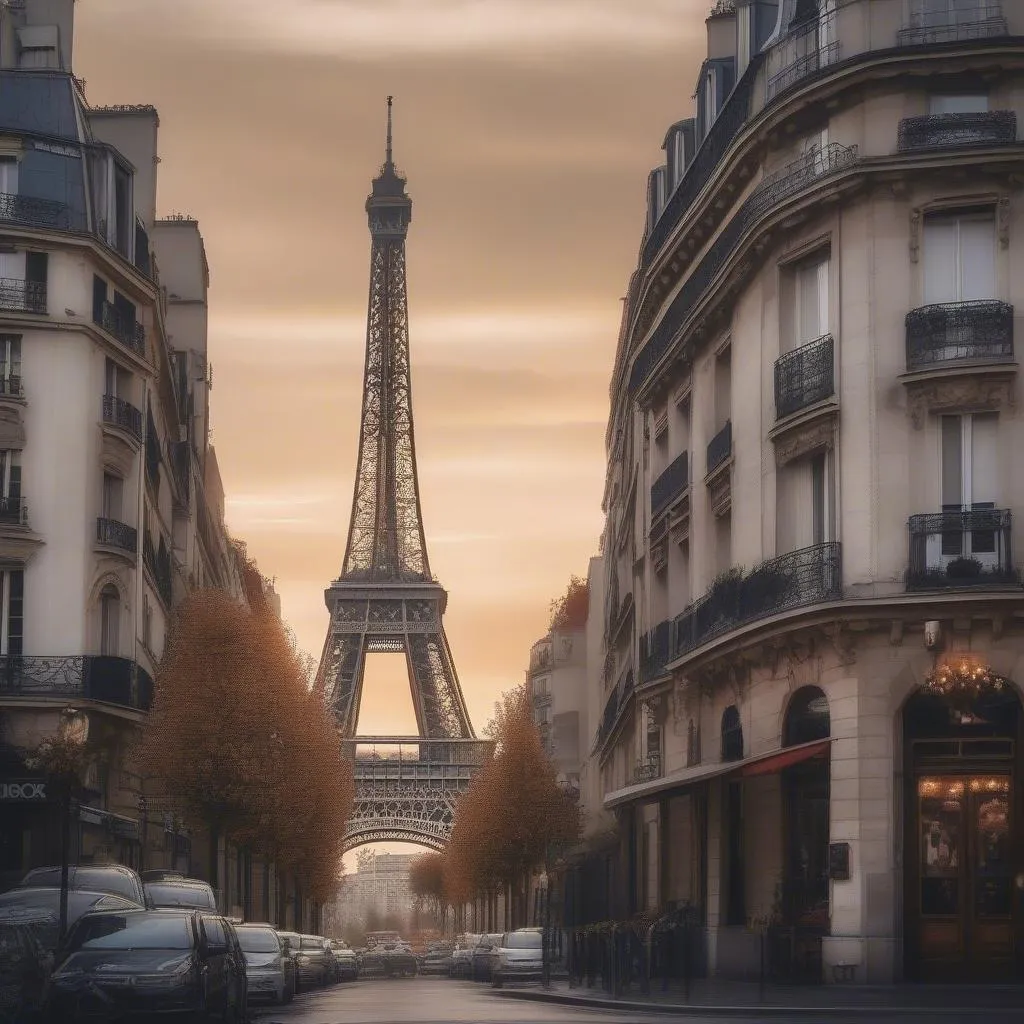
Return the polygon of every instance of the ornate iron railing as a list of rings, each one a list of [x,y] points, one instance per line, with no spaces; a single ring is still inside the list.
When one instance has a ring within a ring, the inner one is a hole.
[[[835,63],[839,57],[839,44],[836,38],[836,11],[816,16],[798,27],[778,43],[775,52],[768,58],[772,63],[785,61],[779,70],[769,76],[766,87],[767,98],[771,100],[792,86],[823,68]]]
[[[674,499],[684,492],[689,484],[688,465],[688,452],[684,451],[672,461],[669,465],[656,479],[652,485],[650,494],[652,518],[656,516],[671,504]]]
[[[706,455],[706,474],[710,474],[727,460],[732,451],[732,427],[730,419],[708,444]]]
[[[986,112],[932,114],[901,119],[898,128],[898,148],[900,152],[917,150],[938,149],[965,146],[988,146],[1011,145],[1017,143],[1017,119],[1014,111],[1001,110]]]
[[[662,759],[660,753],[651,753],[645,758],[638,760],[634,768],[633,779],[634,784],[652,781],[662,776]]]
[[[897,41],[899,46],[922,45],[1003,36],[1008,34],[1008,24],[1002,12],[1002,4],[996,0],[957,0],[956,5],[928,5],[922,0],[917,0],[908,25],[898,32]]]
[[[703,597],[673,621],[672,658],[679,658],[712,639],[747,623],[785,611],[842,598],[841,545],[837,542],[828,542],[803,548],[764,562],[747,574],[734,570],[719,577]]]
[[[776,413],[777,418],[782,418],[834,395],[834,341],[832,335],[825,335],[781,356],[774,364],[774,386]]]
[[[671,632],[671,624],[670,620],[664,620],[641,638],[640,647],[640,676],[641,684],[648,682],[662,674],[669,659]]]
[[[149,711],[153,696],[153,680],[145,669],[130,659],[108,656],[7,656],[0,657],[0,697],[79,697],[144,711]]]
[[[712,176],[728,149],[749,117],[751,99],[757,72],[763,59],[759,54],[752,61],[731,92],[718,116],[712,124],[680,182],[669,198],[663,211],[643,244],[642,261],[646,264],[651,263],[673,230]]]
[[[0,193],[0,221],[59,230],[68,230],[70,226],[68,206],[61,202],[8,193]]]
[[[21,376],[17,375],[9,375],[0,378],[0,396],[15,397],[20,397],[24,394],[23,387],[23,382]]]
[[[910,547],[906,584],[908,589],[942,589],[1019,583],[1020,576],[1012,562],[1011,539],[1012,518],[1010,510],[974,508],[913,515],[908,522]]]
[[[974,300],[970,301],[929,305],[910,311],[905,318],[907,370],[912,371],[939,364],[973,360],[1008,361],[1014,358],[1014,308],[1009,304],[994,300]]]
[[[101,517],[97,518],[97,542],[107,546],[119,548],[128,552],[135,553],[137,549],[137,529],[117,520]]]
[[[0,278],[0,309],[11,311],[39,314],[47,314],[47,287],[45,282],[31,281],[14,278]]]
[[[858,148],[832,143],[825,147],[808,153],[768,176],[739,208],[683,283],[671,305],[654,330],[648,342],[638,354],[631,369],[629,386],[632,393],[639,389],[671,347],[701,299],[750,228],[767,212],[821,180],[852,167],[858,159]]]
[[[110,395],[103,395],[102,414],[104,422],[118,427],[127,431],[137,438],[141,439],[142,433],[142,415],[140,410],[126,400]]]
[[[2,496],[0,500],[0,524],[11,526],[28,526],[27,506],[25,500],[20,497],[10,497]]]
[[[127,347],[141,355],[145,355],[145,334],[143,325],[118,309],[115,305],[105,300],[101,306],[100,326]]]

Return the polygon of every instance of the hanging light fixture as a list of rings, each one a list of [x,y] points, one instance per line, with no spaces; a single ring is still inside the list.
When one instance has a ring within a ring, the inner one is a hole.
[[[939,660],[924,682],[924,690],[946,700],[956,708],[968,711],[981,696],[1003,692],[1008,687],[1008,681],[982,662],[975,655],[968,653],[957,653]]]

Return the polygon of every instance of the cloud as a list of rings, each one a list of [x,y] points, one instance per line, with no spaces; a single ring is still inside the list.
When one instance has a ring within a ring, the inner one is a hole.
[[[182,0],[94,0],[100,14],[127,18],[160,33],[186,34],[207,46],[306,53],[366,61],[412,54],[446,55],[467,53],[510,56],[555,55],[569,46],[577,49],[607,48],[645,51],[677,48],[687,28],[686,9],[703,12],[708,0],[292,0],[286,5],[267,0]]]

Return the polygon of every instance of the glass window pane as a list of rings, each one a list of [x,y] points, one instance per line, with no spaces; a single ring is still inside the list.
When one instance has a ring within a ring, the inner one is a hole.
[[[961,285],[959,298],[965,300],[992,299],[996,297],[996,278],[995,255],[996,248],[994,219],[988,216],[980,218],[963,218],[960,222],[960,267]]]
[[[941,501],[943,508],[960,508],[963,503],[962,458],[962,438],[961,416],[943,416],[941,420]]]
[[[925,220],[924,235],[924,304],[943,303],[957,301],[959,297],[957,265],[957,222],[951,218],[929,218]]]

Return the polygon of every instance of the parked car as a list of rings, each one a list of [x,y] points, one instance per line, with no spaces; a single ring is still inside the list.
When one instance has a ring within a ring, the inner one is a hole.
[[[449,944],[437,943],[428,947],[426,954],[420,959],[420,973],[425,974],[438,974],[447,975],[451,972],[453,950]]]
[[[154,908],[187,907],[196,909],[216,911],[217,907],[215,893],[210,884],[202,880],[182,877],[144,883],[144,889],[149,906]]]
[[[506,933],[502,936],[498,945],[493,949],[491,957],[491,982],[494,987],[501,987],[504,981],[513,979],[526,980],[538,979],[542,976],[543,962],[543,935],[539,929],[525,929]]]
[[[180,879],[186,877],[183,873],[179,871],[167,869],[152,869],[141,872],[140,876],[143,883],[159,881],[173,878]]]
[[[42,1003],[46,979],[52,966],[52,953],[45,950],[39,940],[33,918],[41,912],[29,907],[0,908],[0,1021],[18,1021],[31,1019],[30,1015],[38,1011]]]
[[[56,888],[17,888],[0,894],[0,912],[29,923],[43,950],[53,955],[57,949],[58,939],[60,890]],[[139,904],[123,897],[106,893],[73,890],[68,892],[67,921],[69,927],[87,912],[97,910],[117,911],[139,908]]]
[[[452,953],[450,969],[450,976],[454,978],[468,978],[471,973],[471,962],[472,952],[481,937],[479,934],[468,933],[460,936]]]
[[[141,877],[132,869],[121,864],[91,865],[73,865],[69,867],[68,876],[69,889],[108,893],[126,898],[141,906],[146,906],[146,898]],[[61,866],[48,866],[31,869],[19,884],[18,888],[59,888],[61,883]]]
[[[286,957],[281,939],[271,925],[251,923],[234,927],[245,958],[249,997],[254,1000],[267,998],[278,1004],[285,1004],[291,1001],[295,992],[294,982],[295,962],[290,956]]]
[[[94,912],[83,915],[71,930],[60,952],[60,962],[50,978],[44,1004],[45,1019],[52,1024],[116,1019],[132,1015],[189,1013],[201,1021],[245,1021],[247,1013],[247,986],[244,962],[231,926],[221,917],[192,910],[157,910],[135,909],[116,913]]]
[[[304,934],[299,937],[300,941],[296,955],[297,972],[303,989],[313,986],[323,986],[328,983],[331,967],[329,956],[324,937],[315,935]]]
[[[300,949],[301,937],[298,933],[276,929],[278,937],[282,945],[283,955],[286,961],[291,960],[294,979],[293,984],[293,992],[298,993],[302,987],[298,969],[297,956]]]
[[[341,981],[358,979],[360,971],[359,961],[355,952],[344,943],[337,940],[329,940],[336,961],[338,965],[338,979]]]
[[[498,947],[502,937],[501,933],[490,933],[481,935],[471,954],[470,967],[470,975],[474,981],[485,981],[490,979],[492,963],[492,951]]]
[[[404,943],[386,943],[381,952],[384,973],[385,977],[401,977],[418,974],[418,962],[410,946]]]

